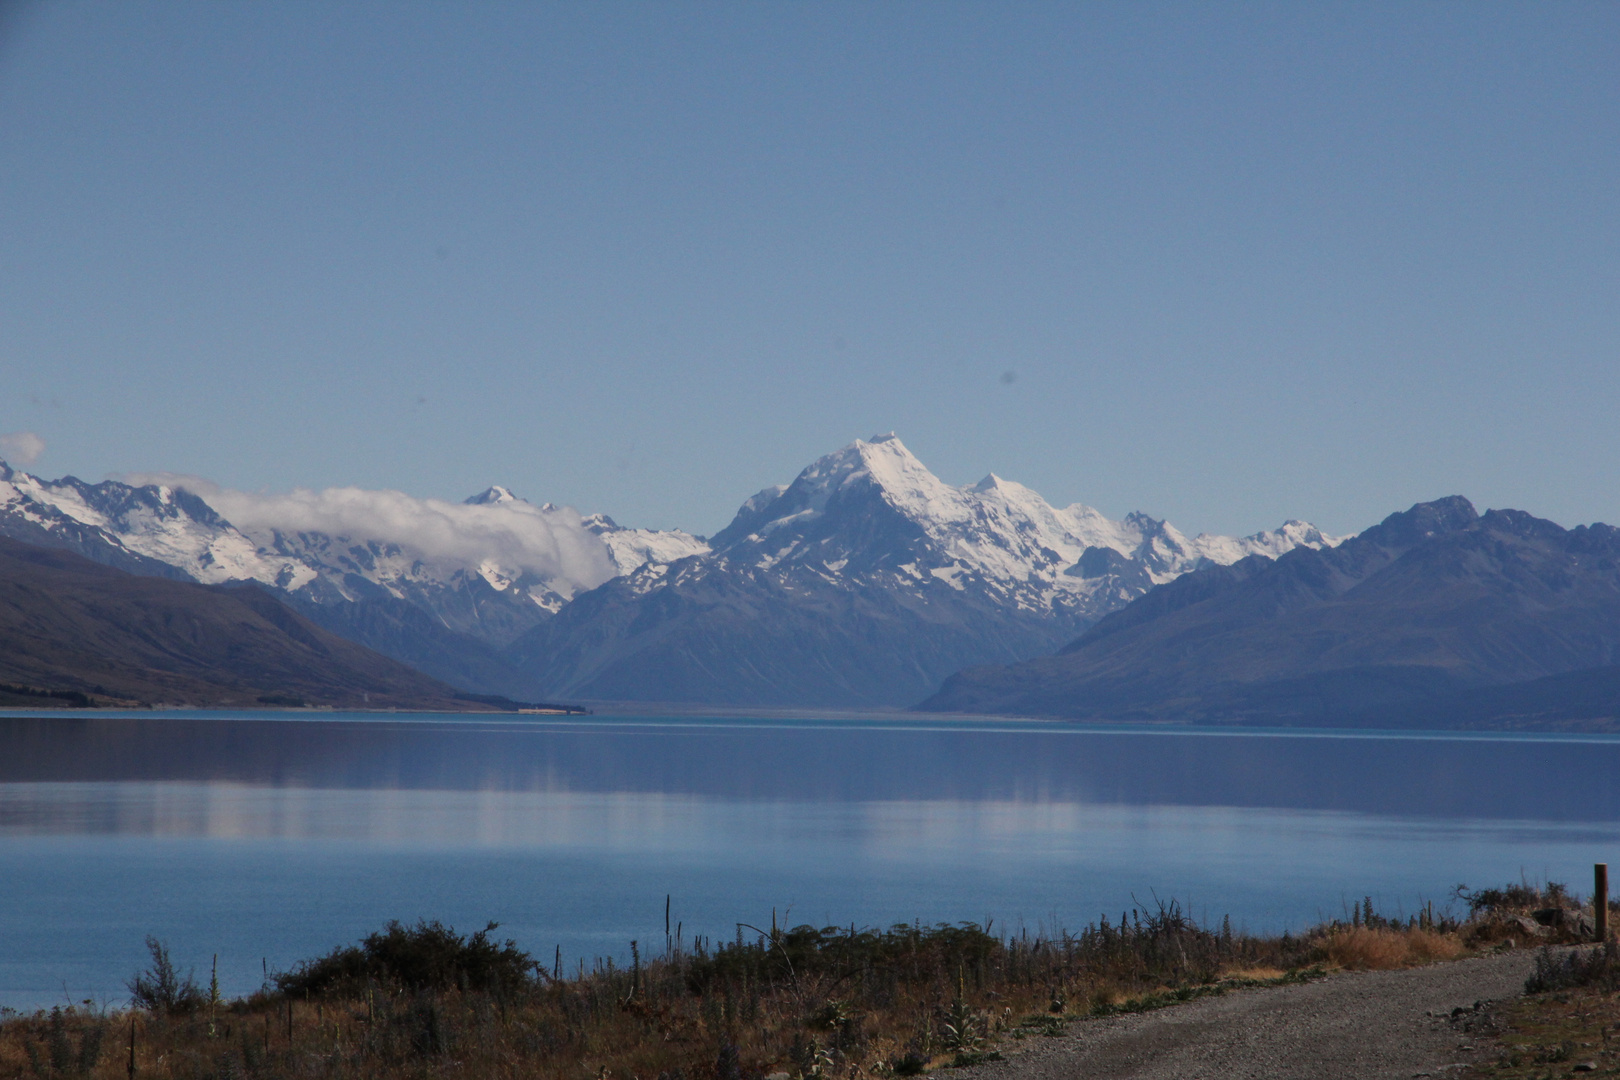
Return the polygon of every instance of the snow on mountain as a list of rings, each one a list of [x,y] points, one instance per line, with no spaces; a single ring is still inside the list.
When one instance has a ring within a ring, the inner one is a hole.
[[[617,574],[627,574],[647,563],[666,563],[709,552],[709,546],[703,539],[680,530],[656,530],[622,527],[606,514],[594,513],[581,518],[582,527],[597,537],[606,545]],[[496,505],[523,502],[505,488],[496,486],[466,500],[469,505]],[[539,508],[542,513],[555,512],[559,509],[549,502]]]
[[[267,554],[195,495],[167,484],[133,486],[117,482],[90,485],[71,477],[49,483],[0,463],[0,531],[19,539],[68,547],[111,564],[148,574],[161,565],[179,576],[210,584],[234,580],[254,580],[293,588],[313,579],[314,573]]]
[[[865,570],[867,559],[847,553],[822,520],[836,500],[867,489],[891,511],[920,530],[904,563],[892,562],[889,574],[914,577],[923,572],[960,590],[974,580],[1019,606],[1046,609],[1114,607],[1122,576],[1133,593],[1163,583],[1208,562],[1228,564],[1254,553],[1275,557],[1297,546],[1329,547],[1341,541],[1297,520],[1243,539],[1203,534],[1190,541],[1171,525],[1137,512],[1117,522],[1082,503],[1056,509],[1030,488],[991,474],[973,486],[949,486],[932,474],[892,432],[854,443],[809,465],[791,485],[767,489],[744,503],[732,525],[713,538],[714,551],[731,559],[749,558],[761,570],[807,562],[837,576]]]
[[[229,490],[199,478],[160,474],[87,484],[73,477],[48,482],[0,464],[0,530],[23,539],[74,547],[104,561],[149,574],[163,567],[205,584],[253,580],[318,605],[387,597],[413,603],[457,631],[500,643],[555,612],[575,595],[654,558],[673,558],[707,549],[689,534],[622,528],[598,514],[587,521],[570,508],[529,503],[496,486],[460,504],[413,497],[399,492],[343,488],[264,495]],[[499,594],[492,608],[487,593]]]
[[[1248,537],[1186,536],[1165,522],[1137,512],[1116,521],[1083,504],[1055,508],[1030,489],[992,474],[975,484],[952,487],[934,475],[891,433],[851,444],[808,465],[791,484],[768,487],[745,501],[727,528],[708,540],[684,532],[623,528],[607,516],[526,501],[498,485],[458,503],[353,487],[259,495],[226,489],[197,478],[160,474],[89,484],[70,477],[49,482],[0,464],[0,534],[71,549],[134,572],[216,583],[254,581],[275,589],[321,625],[465,688],[510,693],[815,703],[906,703],[965,665],[1019,660],[1053,650],[1095,620],[1197,566],[1340,542],[1297,520]]]
[[[1137,512],[1118,522],[1083,504],[1056,509],[1029,488],[991,475],[974,485],[950,486],[934,475],[891,433],[851,444],[808,465],[791,484],[764,489],[744,502],[730,525],[710,539],[708,553],[671,562],[650,561],[584,595],[513,644],[507,654],[534,674],[545,693],[565,697],[845,706],[909,704],[932,692],[944,678],[966,667],[1049,654],[1104,615],[1198,565],[1338,542],[1299,522],[1243,539],[1205,536],[1190,540],[1166,523]]]
[[[1277,529],[1260,532],[1246,537],[1238,538],[1201,534],[1190,542],[1191,547],[1204,559],[1215,564],[1229,565],[1251,555],[1261,555],[1274,559],[1297,547],[1318,549],[1336,547],[1350,537],[1328,536],[1309,523],[1291,519]]]
[[[534,505],[514,497],[489,497],[494,488],[469,502],[455,503],[392,491],[343,487],[259,495],[226,489],[195,480],[181,481],[262,547],[375,583],[446,581],[458,574],[476,576],[500,592],[525,579],[546,582],[544,589],[566,596],[612,578],[615,569],[601,541],[584,528],[578,513],[569,508]],[[545,607],[544,595],[538,591],[531,599]]]
[[[1301,521],[1243,538],[1201,535],[1189,540],[1172,526],[1137,512],[1117,522],[1082,504],[1056,509],[1031,489],[991,474],[976,484],[955,487],[940,481],[891,433],[856,442],[814,461],[789,485],[772,486],[746,500],[731,525],[711,542],[684,532],[623,528],[604,514],[587,515],[548,503],[537,506],[496,485],[459,504],[355,487],[258,495],[225,489],[199,478],[156,474],[90,485],[71,477],[51,483],[0,464],[0,513],[16,531],[92,533],[110,549],[162,564],[204,583],[250,580],[332,601],[381,592],[433,607],[423,593],[477,583],[551,613],[580,592],[638,570],[659,578],[665,565],[711,552],[764,569],[806,565],[833,577],[866,574],[883,545],[849,551],[848,524],[824,521],[830,504],[865,491],[920,535],[900,539],[907,557],[889,560],[884,573],[914,579],[922,573],[962,590],[974,579],[1023,607],[1082,606],[1125,574],[1140,586],[1163,583],[1206,562],[1230,563],[1254,553],[1275,557],[1297,546],[1328,547],[1340,541]]]
[[[466,505],[498,505],[520,501],[509,489],[498,485],[489,487],[484,491],[465,500]]]
[[[665,564],[693,556],[707,554],[711,548],[703,539],[680,530],[655,530],[623,528],[605,514],[591,514],[582,519],[584,527],[599,537],[608,547],[610,555],[620,575],[631,573],[645,564]]]

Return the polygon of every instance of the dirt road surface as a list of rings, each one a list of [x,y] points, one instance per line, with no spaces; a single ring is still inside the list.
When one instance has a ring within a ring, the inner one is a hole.
[[[1303,984],[1244,990],[1140,1014],[1074,1022],[1061,1037],[1028,1039],[1007,1061],[950,1072],[952,1080],[1335,1080],[1381,1080],[1385,1078],[1444,1077],[1485,1056],[1471,1031],[1477,1002],[1502,1001],[1520,995],[1533,963],[1533,951],[1524,950],[1400,971],[1346,973]]]

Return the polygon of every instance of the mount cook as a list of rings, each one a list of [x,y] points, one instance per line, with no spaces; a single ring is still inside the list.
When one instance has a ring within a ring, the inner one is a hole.
[[[856,442],[811,464],[790,484],[768,488],[744,502],[731,524],[708,540],[683,532],[623,528],[606,516],[529,503],[496,486],[459,504],[351,489],[305,494],[304,502],[266,503],[183,477],[144,482],[43,480],[0,463],[0,536],[65,549],[136,574],[212,584],[255,582],[321,626],[465,690],[528,697],[682,701],[742,705],[868,706],[913,704],[962,668],[1045,656],[1154,587],[1196,569],[1341,543],[1300,521],[1247,537],[1185,536],[1167,523],[1136,512],[1117,522],[1082,504],[1056,509],[1028,488],[992,475],[962,488],[944,484],[890,434]],[[390,512],[347,513],[349,504]]]

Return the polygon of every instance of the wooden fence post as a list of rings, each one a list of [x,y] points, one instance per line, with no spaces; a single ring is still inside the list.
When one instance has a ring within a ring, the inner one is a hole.
[[[1594,868],[1594,892],[1593,896],[1595,932],[1596,940],[1601,943],[1607,941],[1608,931],[1608,876],[1606,863],[1595,863]]]

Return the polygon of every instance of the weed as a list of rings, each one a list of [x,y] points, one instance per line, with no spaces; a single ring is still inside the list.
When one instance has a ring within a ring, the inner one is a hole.
[[[842,999],[835,999],[828,1002],[808,1018],[808,1024],[813,1028],[826,1031],[838,1031],[846,1028],[853,1022],[854,1017],[850,1010],[850,1003]]]
[[[145,940],[152,962],[150,968],[133,976],[127,983],[133,1005],[155,1014],[174,1015],[193,1013],[204,1004],[204,996],[196,985],[192,974],[180,976],[164,943],[150,934]]]
[[[998,1051],[964,1051],[956,1054],[951,1063],[952,1067],[959,1068],[975,1066],[988,1062],[1006,1060]]]
[[[716,1080],[742,1080],[742,1075],[739,1050],[735,1044],[729,1041],[723,1041],[720,1047],[715,1064]]]
[[[1058,1016],[1046,1014],[1036,1014],[1025,1017],[1018,1030],[1048,1037],[1056,1037],[1062,1035],[1065,1029],[1066,1021]]]
[[[895,1075],[905,1077],[912,1077],[921,1075],[927,1071],[928,1059],[917,1051],[910,1051],[893,1061],[891,1067]]]
[[[984,1041],[980,1031],[980,1020],[978,1015],[959,997],[952,1002],[941,1025],[944,1048],[961,1051],[973,1051]]]

